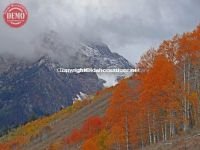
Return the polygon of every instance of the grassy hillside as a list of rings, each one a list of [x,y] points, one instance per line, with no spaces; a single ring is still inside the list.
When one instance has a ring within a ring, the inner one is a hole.
[[[102,116],[104,113],[106,109],[108,104],[108,100],[112,93],[112,88],[108,88],[96,93],[94,96],[91,96],[86,99],[85,100],[76,102],[74,105],[60,111],[50,116],[44,117],[34,121],[30,122],[25,125],[13,130],[13,131],[9,132],[9,134],[4,136],[0,138],[0,150],[15,149],[24,149],[31,150],[29,149],[36,150],[45,149],[49,144],[53,143],[53,141],[61,139],[65,136],[70,133],[73,128],[77,127],[77,128],[83,123],[85,119],[92,115],[98,115]]]

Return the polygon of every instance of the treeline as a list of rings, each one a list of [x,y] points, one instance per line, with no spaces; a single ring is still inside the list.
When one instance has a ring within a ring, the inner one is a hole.
[[[87,150],[107,150],[111,149],[122,150],[131,150],[137,148],[142,148],[146,146],[171,139],[175,136],[186,132],[195,127],[199,127],[200,119],[200,54],[200,25],[194,31],[175,36],[170,40],[165,41],[156,49],[150,49],[147,53],[142,56],[140,61],[137,65],[141,72],[136,74],[132,77],[121,81],[114,90],[109,107],[103,118],[96,117],[90,118],[85,122],[81,129],[72,131],[72,134],[67,137],[63,140],[64,147],[70,149],[70,147]]]

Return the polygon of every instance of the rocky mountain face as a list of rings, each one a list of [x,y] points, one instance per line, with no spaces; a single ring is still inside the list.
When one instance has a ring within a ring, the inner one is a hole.
[[[70,68],[77,67],[108,68],[132,68],[132,65],[124,58],[116,53],[112,53],[106,44],[99,43],[82,43],[78,46],[76,48],[67,46],[64,41],[62,42],[53,34],[48,34],[42,38],[41,47],[45,48],[52,52],[38,57],[37,59],[30,61],[23,59],[15,58],[14,56],[6,55],[1,55],[0,58],[0,118],[1,122],[0,127],[0,133],[31,120],[42,116],[54,113],[64,107],[70,106],[73,102],[73,99],[77,97],[77,95],[81,93],[88,94],[94,93],[94,92],[103,88],[106,81],[101,78],[95,73],[73,73],[69,74],[65,73],[60,73],[56,71],[59,67]],[[71,60],[66,60],[64,59],[69,49],[74,51],[72,56],[72,54],[66,58]],[[62,56],[60,62],[53,54],[58,54],[59,52]]]

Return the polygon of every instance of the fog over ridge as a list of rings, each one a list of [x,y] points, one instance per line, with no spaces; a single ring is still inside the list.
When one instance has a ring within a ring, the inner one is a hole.
[[[29,19],[23,28],[15,29],[11,28],[5,24],[2,16],[4,9],[14,0],[0,0],[0,10],[1,14],[0,21],[0,54],[7,52],[11,53],[17,56],[32,57],[46,50],[39,47],[37,41],[42,35],[51,31],[55,31],[66,45],[70,45],[74,46],[83,39],[103,42],[109,45],[112,51],[114,51],[126,57],[130,62],[136,62],[144,51],[153,46],[157,46],[162,40],[171,38],[174,34],[192,30],[196,26],[200,23],[199,15],[200,13],[200,2],[196,0],[185,1],[181,0],[170,0],[166,1],[160,0],[85,0],[38,0],[15,0],[14,2],[18,2],[24,4],[27,8],[29,12]],[[69,53],[73,52],[68,49]]]

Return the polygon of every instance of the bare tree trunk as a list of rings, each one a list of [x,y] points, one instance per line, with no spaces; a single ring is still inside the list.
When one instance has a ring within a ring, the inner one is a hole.
[[[153,133],[154,145],[156,142],[156,133],[155,132]]]
[[[165,134],[164,129],[164,125],[162,125],[162,135],[163,143],[165,140]]]
[[[126,132],[125,130],[126,134],[125,132],[126,138],[126,150],[129,150],[129,135],[128,122],[128,115],[126,113],[125,122],[125,128]]]
[[[158,130],[157,134],[156,138],[157,136],[157,141],[160,141],[160,135]]]
[[[153,141],[155,145],[156,142],[156,128],[155,117],[155,113],[153,113],[153,130],[154,128],[153,135]]]
[[[148,111],[148,121],[149,135],[149,140],[150,146],[152,143],[152,136],[150,122],[150,115]]]
[[[198,74],[198,70],[197,69],[199,68],[195,69],[194,73],[195,71],[195,85],[196,83],[195,88],[195,92],[196,90],[198,97],[199,95],[199,87]],[[194,108],[195,112],[195,123],[198,127],[199,123],[199,118],[198,114],[199,110],[199,104],[200,106],[199,101],[198,99],[197,104],[197,105],[195,109]]]
[[[141,122],[140,124],[140,133],[141,145],[141,149],[143,150],[144,146],[144,142],[142,129],[143,129]]]
[[[188,62],[188,71],[187,72],[188,76],[187,81],[188,79],[187,84],[187,94],[190,95],[190,71],[191,65],[189,61]],[[193,121],[191,121],[192,117],[191,119],[190,114],[192,113],[190,105],[190,103],[188,100],[187,107],[187,118],[189,122],[188,126],[189,125],[190,127],[191,124],[189,123]]]
[[[172,135],[172,123],[170,118],[170,126],[169,124],[170,130],[169,128],[170,138]]]
[[[164,130],[165,134],[165,142],[167,139],[167,123],[165,121],[165,132]]]
[[[174,112],[170,112],[170,136],[173,137],[175,133],[175,124],[173,120],[173,116],[174,118],[173,113]]]
[[[184,86],[183,84],[184,88],[183,86],[184,90],[184,131],[188,130],[187,129],[187,99],[185,93],[186,95],[186,63],[184,59],[184,66],[183,70],[184,76],[184,84],[183,82]]]
[[[122,150],[121,149],[120,143],[116,140],[115,141],[116,145],[116,149],[118,150]]]

